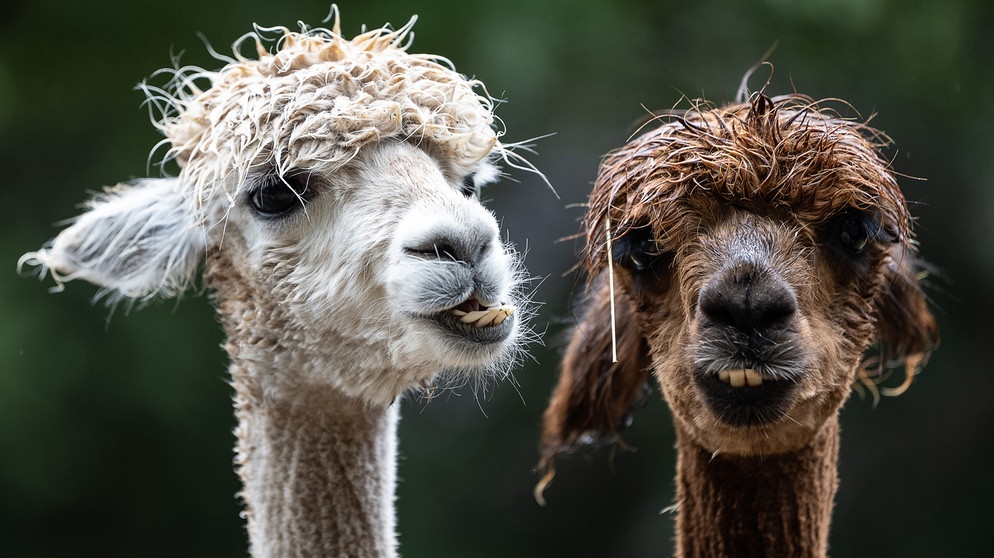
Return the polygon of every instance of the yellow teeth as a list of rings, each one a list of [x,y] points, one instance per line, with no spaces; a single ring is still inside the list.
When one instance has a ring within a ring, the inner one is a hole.
[[[502,323],[508,317],[516,311],[515,307],[510,305],[504,305],[476,311],[466,312],[459,310],[452,310],[453,314],[457,316],[463,324],[470,324],[476,327],[481,327],[496,326]]]
[[[718,376],[721,381],[729,384],[734,388],[738,388],[746,386],[755,387],[762,385],[763,381],[762,377],[752,368],[744,368],[746,369],[724,370],[720,371]]]

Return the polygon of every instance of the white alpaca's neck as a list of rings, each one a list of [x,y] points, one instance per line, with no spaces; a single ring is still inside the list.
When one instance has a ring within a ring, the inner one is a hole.
[[[337,339],[311,338],[294,323],[288,307],[273,301],[274,285],[265,282],[272,279],[244,272],[239,251],[219,251],[205,268],[205,282],[215,288],[215,298],[227,341],[224,347],[231,360],[230,369],[235,400],[238,471],[242,481],[251,555],[255,558],[335,557],[392,558],[396,556],[394,501],[396,477],[396,428],[398,416],[396,404],[374,403],[346,394],[321,378],[356,376],[361,361],[344,352],[336,356]]]
[[[255,557],[396,557],[394,505],[397,409],[395,405],[384,407],[372,406],[335,392],[309,393],[291,401],[273,401],[261,396],[261,392],[244,383],[246,376],[232,364],[235,381],[239,472],[244,486],[242,496],[246,504],[251,553]]]
[[[678,464],[677,483],[677,555],[685,558],[717,556],[778,556],[802,558],[824,557],[827,553],[829,527],[834,496],[837,486],[837,462],[839,438],[838,418],[833,416],[809,445],[794,452],[764,456],[713,455],[695,442],[677,425]]]

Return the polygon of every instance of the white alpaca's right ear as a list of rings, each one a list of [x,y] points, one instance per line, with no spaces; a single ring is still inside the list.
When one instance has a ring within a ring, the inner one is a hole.
[[[108,296],[108,303],[113,304],[124,298],[147,300],[157,296],[168,297],[178,296],[192,286],[205,252],[205,237],[182,193],[178,178],[144,179],[110,188],[86,203],[86,211],[41,250],[25,254],[19,261],[18,267],[25,265],[40,266],[42,276],[48,271],[61,289],[65,281],[81,279],[105,288],[99,296]]]

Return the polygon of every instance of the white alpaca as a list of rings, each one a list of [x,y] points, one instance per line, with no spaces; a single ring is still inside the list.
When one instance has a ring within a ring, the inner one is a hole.
[[[508,373],[527,334],[519,319],[521,267],[515,254],[501,243],[495,217],[478,202],[478,187],[498,175],[491,162],[511,155],[494,128],[493,104],[478,82],[456,73],[444,58],[406,53],[405,41],[414,20],[396,32],[380,28],[348,41],[341,37],[336,11],[332,30],[257,29],[234,44],[235,58],[219,71],[179,68],[167,89],[145,88],[162,117],[157,123],[181,172],[174,178],[146,179],[112,188],[90,202],[88,210],[43,249],[23,256],[20,264],[38,265],[59,283],[78,278],[100,285],[111,301],[180,295],[195,284],[202,268],[203,284],[212,291],[226,333],[237,419],[237,462],[243,483],[251,550],[253,556],[395,556],[394,516],[396,399],[409,388],[430,383],[443,370],[455,376]],[[255,42],[259,59],[248,59],[237,53],[244,40]],[[278,34],[275,53],[266,52],[266,34]]]

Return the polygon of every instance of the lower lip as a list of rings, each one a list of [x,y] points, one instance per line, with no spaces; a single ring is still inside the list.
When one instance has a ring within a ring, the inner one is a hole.
[[[489,345],[503,342],[510,336],[514,328],[516,317],[513,313],[500,324],[483,327],[478,327],[461,322],[458,317],[448,311],[428,317],[445,331],[461,340],[483,345]]]
[[[788,409],[796,383],[783,380],[764,380],[763,385],[752,387],[733,387],[719,379],[715,374],[698,374],[694,378],[708,406],[721,421],[736,426],[750,426],[771,423],[783,417]]]

